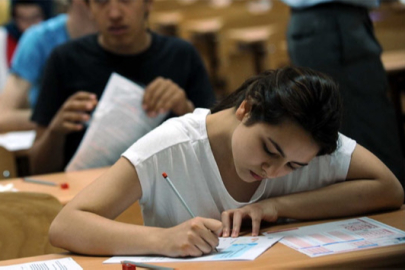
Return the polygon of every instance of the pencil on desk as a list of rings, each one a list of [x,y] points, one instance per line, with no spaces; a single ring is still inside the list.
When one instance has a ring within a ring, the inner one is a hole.
[[[195,218],[196,217],[189,207],[188,206],[182,197],[173,184],[168,176],[164,171],[162,174],[162,175],[167,181],[177,196],[189,213],[192,217],[193,218]],[[217,248],[215,248],[215,251],[218,252]]]
[[[58,184],[54,182],[42,180],[34,179],[25,177],[24,176],[23,181],[28,182],[40,184],[53,186],[57,186]]]

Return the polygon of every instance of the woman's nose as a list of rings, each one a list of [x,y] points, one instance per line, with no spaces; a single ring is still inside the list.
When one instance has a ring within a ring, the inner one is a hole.
[[[283,172],[283,165],[279,163],[275,162],[276,163],[265,163],[262,168],[266,176],[266,178],[275,178],[280,176]]]

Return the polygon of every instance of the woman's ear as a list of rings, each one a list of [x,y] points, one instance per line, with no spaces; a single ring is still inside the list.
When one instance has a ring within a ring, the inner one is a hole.
[[[246,100],[244,100],[237,109],[235,114],[237,119],[240,121],[241,121],[245,118],[248,118],[250,113],[251,108],[250,103]]]

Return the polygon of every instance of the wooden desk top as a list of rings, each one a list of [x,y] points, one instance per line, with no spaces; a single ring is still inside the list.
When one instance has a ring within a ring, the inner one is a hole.
[[[313,258],[311,258],[280,243],[277,243],[254,261],[207,262],[199,263],[195,262],[191,263],[184,262],[180,263],[169,263],[155,264],[179,269],[255,269],[286,268],[320,267],[325,268],[345,267],[360,268],[377,267],[381,268],[391,266],[399,267],[405,265],[405,244],[392,246],[359,251]],[[80,265],[85,269],[121,269],[121,266],[117,264],[102,264],[103,261],[110,257],[96,257],[75,255],[66,253],[64,254],[52,254],[40,256],[10,260],[0,262],[0,266],[10,265],[38,261],[54,259],[66,257],[71,257]],[[371,215],[369,217],[405,231],[405,207],[403,206],[401,210],[379,214]],[[268,230],[277,230],[299,226],[313,225],[322,222],[316,221],[314,222],[304,222],[292,224],[271,226]]]
[[[29,178],[50,181],[59,184],[58,186],[50,186],[41,184],[25,182],[22,178],[16,178],[8,180],[1,180],[0,184],[4,185],[12,183],[18,191],[29,192],[33,192],[46,193],[54,196],[64,205],[71,201],[76,194],[92,182],[109,168],[98,168],[94,169],[72,172],[66,172],[33,176],[27,177]],[[68,183],[69,188],[63,190],[59,185],[63,183]]]
[[[227,34],[229,38],[238,42],[249,44],[259,42],[264,42],[270,38],[270,35],[274,34],[277,30],[277,29],[278,28],[273,25],[268,26],[250,27],[246,28],[234,29],[228,30]]]
[[[55,197],[65,206],[70,201],[84,188],[95,180],[101,175],[108,170],[108,166],[104,168],[101,168],[85,170],[73,172],[65,172],[42,175],[30,176],[29,178],[54,182],[58,184],[58,186],[52,186],[34,183],[26,182],[21,178],[16,178],[8,180],[1,180],[0,184],[4,185],[12,183],[17,190],[23,192],[34,192],[50,194]],[[122,222],[143,225],[143,220],[140,205],[136,202],[122,213],[115,220]],[[62,189],[60,184],[67,183],[70,187],[66,189]]]
[[[405,70],[405,50],[396,50],[392,51],[388,51],[383,53],[381,57],[384,67],[387,72],[394,72],[402,70]]]

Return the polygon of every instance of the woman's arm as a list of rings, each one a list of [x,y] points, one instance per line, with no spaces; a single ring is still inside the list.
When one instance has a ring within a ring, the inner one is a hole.
[[[346,181],[328,186],[312,191],[304,192],[268,199],[245,207],[240,209],[225,211],[222,215],[222,219],[224,226],[224,236],[237,236],[238,234],[242,219],[249,216],[252,218],[253,234],[258,235],[261,220],[274,221],[281,217],[305,220],[312,219],[321,219],[365,214],[375,211],[399,208],[402,204],[404,199],[404,192],[402,186],[391,171],[376,157],[370,152],[358,144],[353,153]]]
[[[221,222],[215,220],[198,218],[193,219],[171,228],[166,229],[121,223],[113,220],[127,208],[141,198],[142,194],[141,186],[135,169],[127,159],[122,158],[98,179],[78,194],[70,203],[66,205],[52,223],[49,234],[52,245],[66,249],[74,252],[97,255],[129,255],[158,254],[170,256],[198,256],[211,252],[218,244],[218,235],[222,227]],[[216,231],[217,235],[211,233]]]

